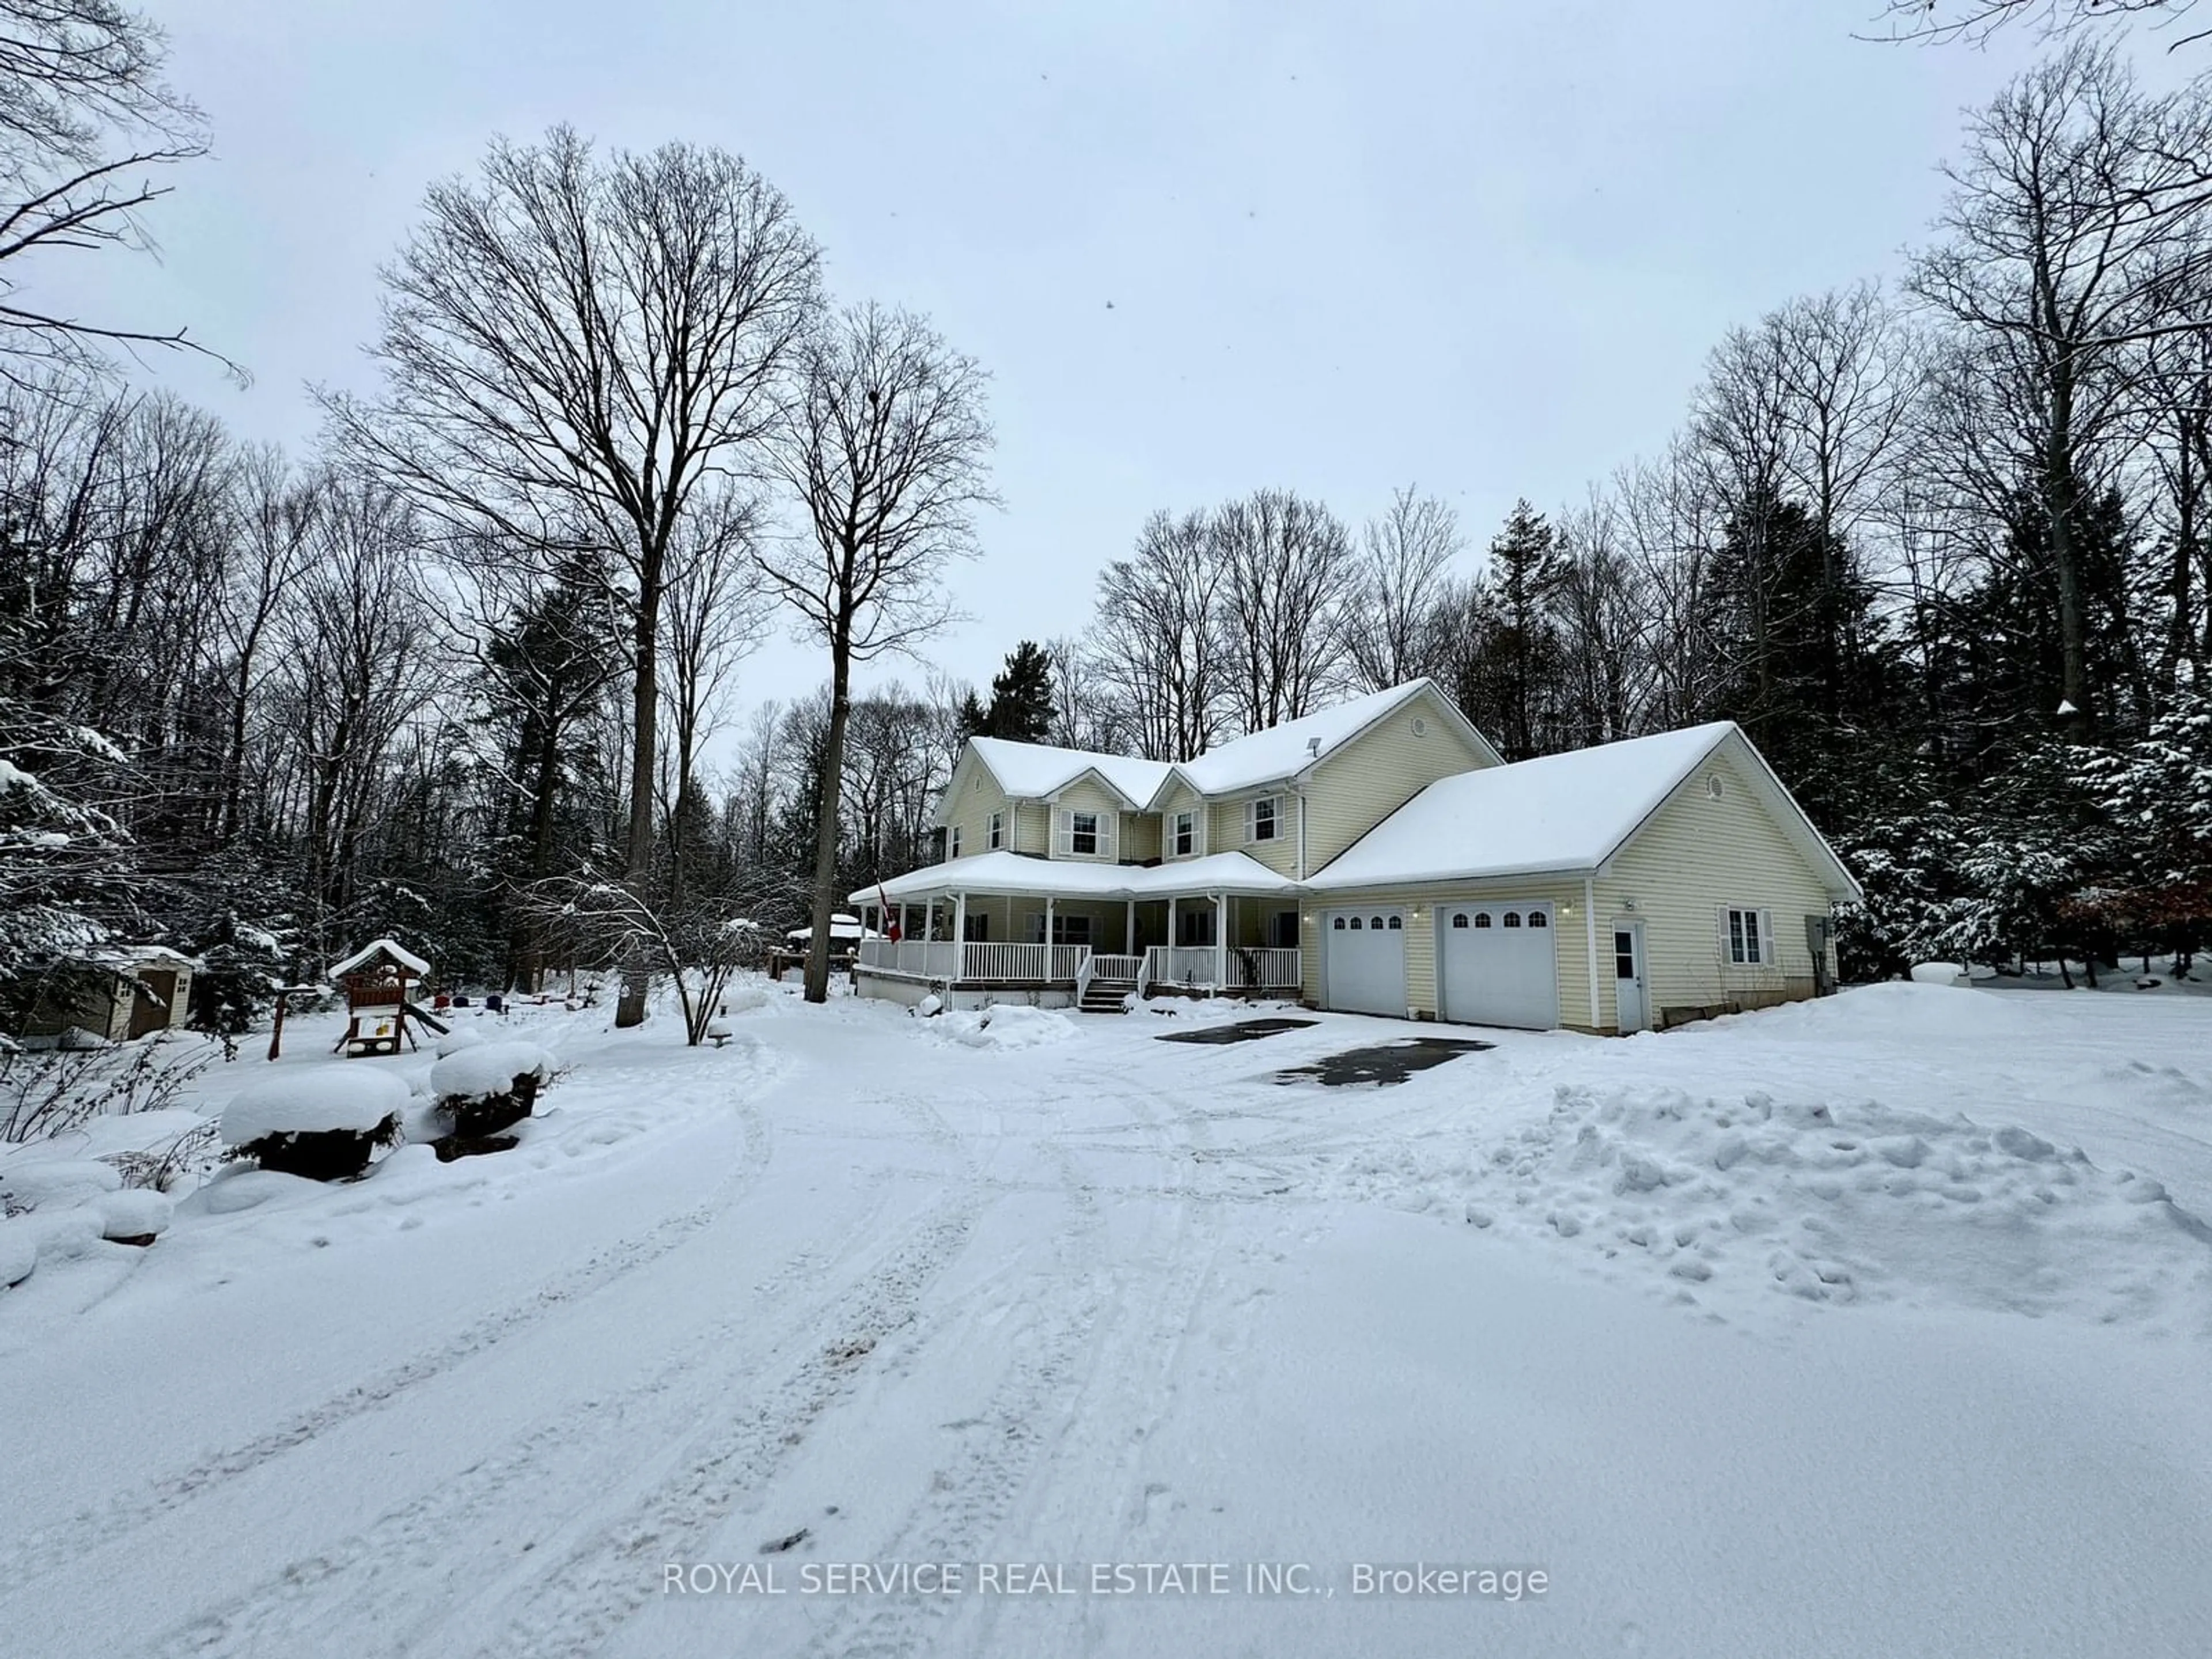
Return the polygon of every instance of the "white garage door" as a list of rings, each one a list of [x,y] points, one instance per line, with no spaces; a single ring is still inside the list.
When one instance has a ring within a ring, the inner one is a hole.
[[[1337,1010],[1402,1017],[1407,1012],[1405,970],[1405,915],[1402,910],[1376,907],[1327,912],[1323,916],[1326,1006]]]
[[[1446,903],[1437,910],[1443,1018],[1452,1022],[1548,1030],[1559,1024],[1553,919],[1549,904]]]

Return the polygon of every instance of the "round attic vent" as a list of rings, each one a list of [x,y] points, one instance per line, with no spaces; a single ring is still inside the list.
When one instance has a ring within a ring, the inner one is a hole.
[[[1722,798],[1724,793],[1724,784],[1722,776],[1717,774],[1709,775],[1706,782],[1707,793],[1711,798],[1717,800]]]
[[[1424,717],[1415,716],[1412,722],[1412,732],[1417,737],[1425,736],[1427,730],[1427,722]]]

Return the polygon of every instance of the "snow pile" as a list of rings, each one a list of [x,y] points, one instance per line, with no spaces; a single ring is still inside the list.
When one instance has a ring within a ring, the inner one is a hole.
[[[437,1060],[429,1073],[432,1095],[442,1101],[461,1097],[472,1098],[508,1093],[518,1076],[534,1076],[541,1086],[550,1081],[555,1069],[551,1056],[538,1045],[525,1041],[504,1041],[473,1045]]]
[[[1075,1021],[1065,1012],[1018,1004],[993,1004],[976,1013],[957,1012],[945,1015],[932,1026],[952,1040],[973,1048],[1007,1050],[1025,1049],[1070,1041],[1079,1033]]]
[[[0,1207],[9,1212],[71,1208],[118,1188],[123,1184],[118,1171],[109,1164],[89,1159],[35,1158],[16,1159],[0,1170]]]
[[[1929,1037],[1944,1039],[2032,1037],[2041,1041],[2047,1034],[2048,1008],[2036,1000],[1963,987],[1893,981],[1852,988],[1835,996],[1801,1001],[1715,1022],[1716,1026],[1753,1021],[1758,1036],[1884,1042],[1899,1037]]]
[[[742,982],[733,983],[726,988],[719,1001],[719,1007],[724,1013],[741,1013],[757,1011],[769,1005],[772,994],[769,984],[763,980],[753,980]]]
[[[2212,1228],[2172,1202],[2160,1183],[2130,1171],[2110,1172],[2020,1128],[1864,1104],[1784,1103],[1760,1091],[1735,1100],[1702,1099],[1668,1088],[1559,1086],[1551,1114],[1478,1158],[1425,1170],[1410,1155],[1364,1160],[1353,1181],[1423,1208],[1458,1206],[1470,1224],[1569,1242],[1616,1274],[1737,1291],[1760,1287],[1817,1302],[1882,1301],[1961,1304],[2039,1315],[2065,1311],[2101,1322],[2156,1317],[2212,1290]]]
[[[409,1105],[409,1087],[395,1073],[358,1061],[313,1066],[284,1071],[249,1085],[234,1097],[222,1116],[220,1133],[225,1144],[239,1147],[273,1133],[309,1133],[335,1131],[372,1132]]]
[[[471,1027],[456,1025],[439,1039],[434,1046],[434,1054],[441,1059],[464,1049],[481,1045],[485,1040],[479,1032]]]
[[[39,1231],[27,1218],[0,1219],[0,1287],[11,1286],[29,1277],[38,1260]]]

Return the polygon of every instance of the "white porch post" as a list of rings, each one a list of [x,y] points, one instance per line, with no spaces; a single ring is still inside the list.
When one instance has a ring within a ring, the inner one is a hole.
[[[1215,988],[1218,992],[1226,989],[1228,985],[1226,975],[1228,908],[1228,901],[1224,896],[1217,893],[1215,899],[1217,942],[1216,953]]]
[[[1166,946],[1171,950],[1179,943],[1176,926],[1178,905],[1178,900],[1172,896],[1169,901],[1166,921]]]
[[[1133,955],[1135,951],[1134,939],[1136,901],[1132,897],[1127,902],[1125,922],[1125,954]]]
[[[1048,894],[1046,900],[1044,923],[1044,942],[1048,953],[1045,959],[1047,965],[1046,979],[1050,977],[1051,950],[1054,941],[1054,899]]]
[[[963,891],[955,895],[955,914],[954,937],[957,947],[956,961],[958,965],[955,978],[965,978],[966,908],[966,893]]]

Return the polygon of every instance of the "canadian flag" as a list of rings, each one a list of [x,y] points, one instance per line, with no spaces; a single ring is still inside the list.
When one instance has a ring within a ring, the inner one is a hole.
[[[899,911],[890,905],[882,884],[879,883],[878,890],[879,901],[884,919],[884,936],[891,942],[899,942],[902,937],[899,917]]]

